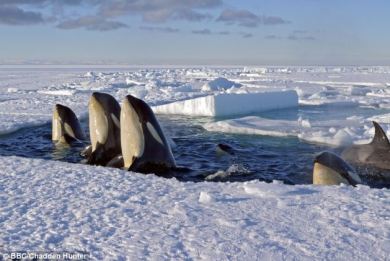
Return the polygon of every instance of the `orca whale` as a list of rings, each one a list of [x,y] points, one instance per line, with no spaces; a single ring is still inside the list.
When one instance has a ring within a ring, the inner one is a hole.
[[[375,130],[375,134],[373,139],[370,143],[366,144],[358,145],[353,145],[347,148],[341,153],[341,157],[348,162],[353,163],[365,165],[369,165],[373,166],[377,168],[390,170],[390,144],[385,132],[377,122],[373,121],[373,123]]]
[[[175,161],[169,144],[151,108],[142,100],[129,95],[123,100],[120,117],[120,123],[121,143],[124,166],[128,170],[144,173],[162,173],[176,167]]]
[[[104,166],[114,158],[121,154],[120,131],[120,121],[119,123],[121,107],[114,97],[105,93],[94,92],[91,97],[89,103],[89,126],[91,146],[86,148],[85,152],[81,152],[87,157],[87,164],[102,165]]]
[[[313,184],[320,185],[338,185],[342,183],[350,185],[356,185],[362,181],[359,176],[351,166],[334,153],[325,151],[321,153],[316,156],[314,161],[313,176]]]
[[[60,104],[56,104],[54,108],[52,120],[52,141],[58,144],[71,144],[72,142],[85,140],[86,138],[85,134],[81,127],[79,120],[75,114],[70,108]]]

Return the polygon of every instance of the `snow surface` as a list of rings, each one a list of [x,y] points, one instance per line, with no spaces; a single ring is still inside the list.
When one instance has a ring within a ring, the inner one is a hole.
[[[216,117],[238,115],[254,113],[278,109],[294,107],[298,107],[298,97],[296,91],[280,91],[276,92],[271,92],[252,93],[244,94],[220,94],[213,96],[200,97],[198,98],[175,102],[168,104],[156,106],[153,107],[154,112],[158,114],[177,114],[195,116],[212,116]]]
[[[374,189],[364,186],[317,186],[307,185],[287,186],[276,182],[268,184],[257,181],[241,183],[181,182],[174,179],[166,179],[151,175],[143,175],[115,169],[16,157],[0,157],[0,243],[2,250],[47,251],[88,251],[95,260],[179,259],[211,260],[385,260],[389,258],[390,244],[390,191]]]

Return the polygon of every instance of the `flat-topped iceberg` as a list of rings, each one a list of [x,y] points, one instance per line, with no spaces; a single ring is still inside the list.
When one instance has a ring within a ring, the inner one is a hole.
[[[160,114],[174,114],[196,116],[220,116],[239,115],[277,109],[296,107],[298,106],[298,96],[295,90],[288,91],[279,91],[238,94],[221,94],[213,95],[180,101],[153,107],[154,112]]]

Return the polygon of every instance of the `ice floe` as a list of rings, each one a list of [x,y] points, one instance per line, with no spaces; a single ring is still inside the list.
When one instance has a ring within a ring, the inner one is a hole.
[[[294,107],[298,107],[298,97],[295,91],[281,91],[277,92],[267,92],[243,94],[228,94],[208,95],[210,96],[196,98],[153,107],[153,109],[156,113],[163,114],[178,114],[194,116],[225,116],[247,114],[270,110]]]

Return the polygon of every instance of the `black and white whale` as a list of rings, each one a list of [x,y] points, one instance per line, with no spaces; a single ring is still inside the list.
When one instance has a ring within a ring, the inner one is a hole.
[[[171,169],[177,167],[169,144],[151,108],[142,100],[129,95],[123,100],[120,117],[121,144],[124,163],[124,167],[129,170],[144,173],[163,173]]]
[[[71,144],[72,142],[85,140],[86,138],[85,134],[81,127],[80,123],[77,117],[73,111],[69,108],[60,104],[56,104],[54,108],[52,120],[52,141],[58,144]]]
[[[366,165],[370,165],[377,168],[385,169],[390,170],[390,144],[388,139],[385,133],[381,127],[378,123],[374,121],[373,124],[375,128],[375,134],[373,140],[369,144],[357,145],[353,145],[347,148],[342,152],[341,157],[348,162],[353,163]]]
[[[355,185],[362,182],[359,176],[351,166],[338,156],[331,152],[322,152],[316,156],[314,161],[313,176],[313,184],[320,185],[338,185],[342,183],[344,184]]]
[[[120,130],[120,123],[119,121],[121,108],[115,98],[108,94],[95,92],[92,95],[89,102],[89,125],[91,145],[83,153],[87,158],[87,163],[95,165],[111,166],[112,160],[121,155]]]

